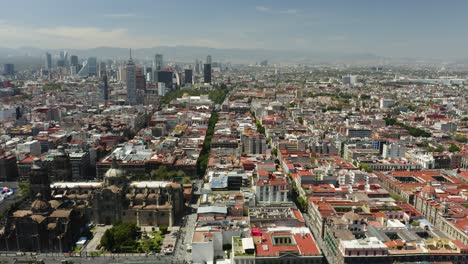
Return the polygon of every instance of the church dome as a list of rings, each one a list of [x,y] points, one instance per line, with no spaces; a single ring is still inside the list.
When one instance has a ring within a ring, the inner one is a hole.
[[[112,158],[112,164],[110,169],[108,170],[107,171],[104,176],[106,178],[114,178],[123,177],[124,175],[124,171],[118,168],[119,167],[117,161],[117,159],[114,155]]]
[[[36,196],[36,200],[32,203],[31,207],[31,211],[34,213],[45,213],[49,211],[50,211],[51,207],[50,203],[44,200],[42,196],[42,194],[38,193]]]
[[[116,168],[112,168],[110,169],[106,171],[108,172],[106,172],[104,177],[107,178],[113,178],[120,177],[124,176],[124,174],[122,170]]]

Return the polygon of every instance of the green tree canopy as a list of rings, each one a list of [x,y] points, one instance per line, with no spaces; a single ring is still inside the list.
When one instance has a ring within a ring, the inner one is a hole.
[[[456,152],[460,151],[460,149],[457,145],[453,144],[452,143],[448,149],[449,152]]]
[[[136,241],[138,235],[139,229],[135,224],[125,223],[117,223],[111,228],[106,231],[101,239],[101,245],[107,250],[112,252],[121,253],[131,253],[135,251],[138,245]]]

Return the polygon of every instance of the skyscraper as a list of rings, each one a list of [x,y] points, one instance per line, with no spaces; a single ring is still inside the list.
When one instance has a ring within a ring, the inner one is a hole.
[[[147,82],[153,82],[153,78],[154,80],[153,75],[154,77],[153,73],[153,69],[150,67],[145,67],[145,77]]]
[[[89,57],[87,61],[88,61],[88,64],[89,76],[97,76],[97,58],[95,57]]]
[[[78,66],[78,56],[74,55],[71,55],[70,58],[70,66]]]
[[[131,49],[130,52],[130,56],[129,60],[126,65],[126,70],[125,68],[126,76],[127,96],[127,103],[130,105],[136,105],[137,103],[136,79],[136,67],[132,59],[131,54]]]
[[[137,98],[137,104],[143,104],[143,101],[146,90],[146,82],[144,74],[142,68],[136,68],[135,75],[136,92]]]
[[[108,91],[108,84],[107,75],[103,75],[102,78],[101,86],[102,94],[102,98],[105,102],[107,104],[109,98]]]
[[[67,65],[68,59],[68,53],[65,51],[60,51],[59,58],[57,61],[57,67],[65,67]]]
[[[200,63],[198,59],[196,59],[195,64],[195,72],[196,74],[200,74],[201,72],[200,67]]]
[[[158,78],[158,82],[160,82],[164,83],[166,88],[169,90],[173,88],[173,82],[174,76],[172,71],[158,71],[157,73],[158,75],[157,80]]]
[[[105,75],[106,75],[106,66],[105,62],[101,62],[98,64],[99,68],[98,73],[99,77],[101,77]]]
[[[211,64],[205,64],[204,67],[204,82],[207,83],[211,83]]]
[[[185,69],[184,74],[185,72],[185,83],[188,84],[193,84],[193,70],[191,69]]]
[[[46,55],[45,62],[45,67],[48,71],[49,70],[52,68],[52,58],[51,54],[47,52],[45,55]]]
[[[208,55],[206,59],[206,64],[212,64],[212,59],[211,55]]]
[[[161,71],[163,68],[163,55],[159,54],[156,54],[155,57],[153,64],[153,67],[155,71]]]
[[[8,63],[3,65],[3,74],[6,75],[14,75],[14,64]]]
[[[83,77],[96,76],[97,74],[97,58],[95,57],[89,57],[83,64],[83,65],[81,69],[78,73],[79,75]]]

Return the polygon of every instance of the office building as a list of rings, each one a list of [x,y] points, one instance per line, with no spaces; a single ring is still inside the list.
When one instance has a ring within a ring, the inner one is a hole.
[[[13,155],[3,155],[5,156],[0,156],[0,180],[2,181],[6,181],[17,180],[18,176],[18,172],[17,163],[16,157]]]
[[[161,96],[165,96],[166,94],[166,90],[167,92],[166,88],[165,83],[159,82],[158,85],[158,95]]]
[[[262,134],[258,133],[247,133],[241,135],[242,151],[243,154],[265,154],[267,149],[265,137]]]
[[[45,68],[48,70],[52,69],[52,57],[50,53],[46,53],[45,56],[46,56],[45,59]]]
[[[65,67],[66,61],[61,59],[57,60],[57,67]]]
[[[67,62],[68,58],[68,53],[65,51],[61,51],[59,55],[59,59],[57,61],[57,67],[64,67],[66,66],[68,61]]]
[[[188,84],[193,84],[193,70],[191,69],[185,69],[184,74],[185,72],[185,83]]]
[[[159,54],[156,54],[153,62],[153,67],[155,71],[161,71],[163,68],[163,55]]]
[[[108,86],[108,80],[107,75],[103,75],[101,83],[102,99],[107,103],[109,99]]]
[[[153,69],[150,67],[145,67],[145,77],[147,82],[153,82],[154,80],[154,76]]]
[[[136,68],[136,86],[137,100],[137,104],[143,104],[143,101],[146,90],[146,82],[145,77],[143,73],[143,69],[141,68]]]
[[[136,67],[132,59],[131,54],[131,50],[130,52],[130,56],[129,60],[126,65],[125,72],[126,78],[127,98],[127,102],[129,105],[133,105],[137,104],[137,100],[136,81]]]
[[[97,76],[97,58],[95,57],[89,57],[83,64],[81,70],[77,73],[82,77]]]
[[[105,75],[106,75],[106,66],[105,62],[100,62],[98,65],[99,69],[98,67],[98,76],[101,77]]]
[[[394,104],[395,106],[395,101],[391,99],[384,98],[380,98],[379,104],[381,109],[385,108],[389,108],[393,106]]]
[[[204,82],[207,83],[211,83],[212,79],[211,81],[211,64],[205,64],[204,67]]]
[[[77,72],[77,66],[70,66],[70,75],[73,76],[77,75],[78,70]]]
[[[201,73],[200,64],[199,60],[197,59],[195,62],[195,72],[196,74],[200,74]]]
[[[14,64],[8,63],[3,65],[3,74],[6,75],[14,75]]]
[[[173,86],[173,72],[171,71],[158,71],[157,74],[158,77],[157,80],[158,83],[164,83],[166,88],[171,89]]]
[[[346,85],[353,86],[357,83],[357,76],[353,75],[347,75],[342,77],[342,83]]]
[[[78,66],[78,56],[74,55],[71,55],[70,58],[70,66]]]
[[[208,55],[206,59],[206,64],[212,64],[212,59],[211,55]]]

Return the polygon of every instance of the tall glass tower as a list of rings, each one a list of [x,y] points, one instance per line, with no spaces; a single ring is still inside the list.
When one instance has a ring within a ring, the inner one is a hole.
[[[126,70],[126,77],[127,97],[127,103],[130,105],[136,105],[137,103],[136,79],[136,67],[132,59],[131,54],[131,49],[130,52],[130,57],[128,63],[127,61],[125,72]]]
[[[52,68],[52,58],[51,54],[47,52],[45,55],[46,56],[45,59],[45,67],[48,71],[49,70]]]

